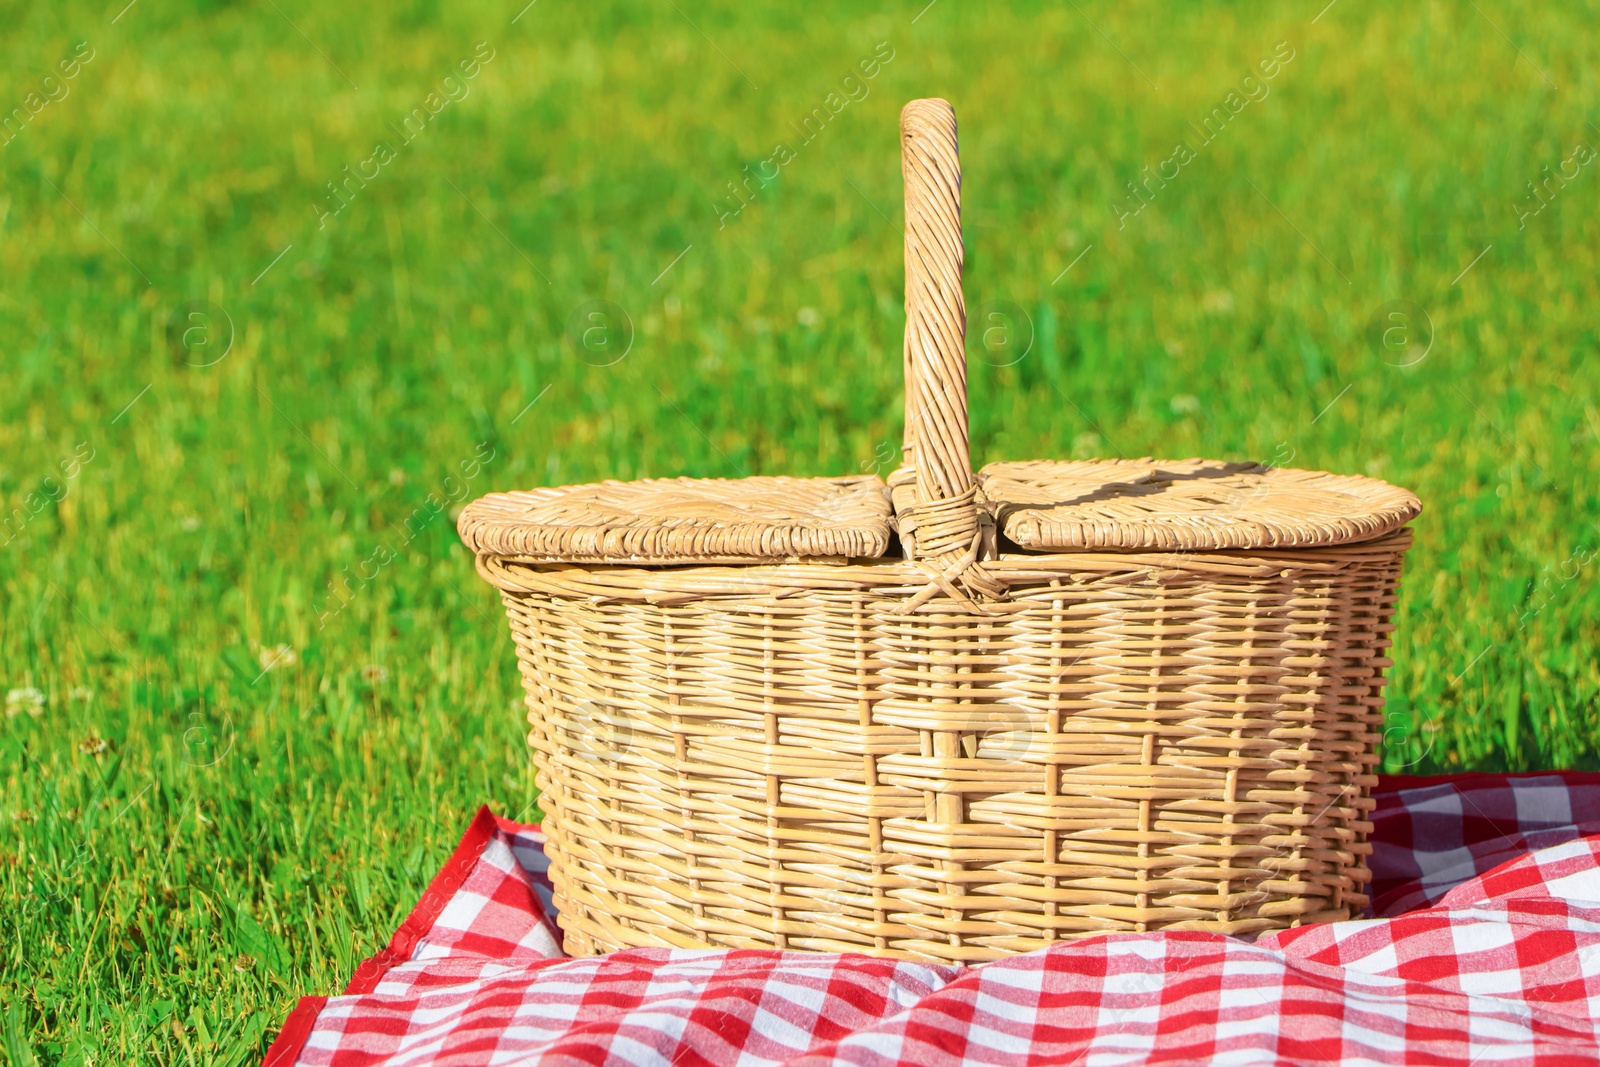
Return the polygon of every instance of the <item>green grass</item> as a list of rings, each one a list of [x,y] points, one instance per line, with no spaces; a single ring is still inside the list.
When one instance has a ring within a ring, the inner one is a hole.
[[[1027,316],[1034,345],[1015,365],[970,338],[974,459],[1209,454],[1376,474],[1424,498],[1398,622],[1386,767],[1418,771],[1596,766],[1600,373],[1596,373],[1600,167],[1591,162],[1520,231],[1514,204],[1579,142],[1600,148],[1594,6],[1446,1],[1395,11],[1356,0],[1286,4],[1201,4],[1135,14],[1098,0],[1077,5],[804,5],[784,15],[727,3],[600,5],[498,3],[340,10],[301,1],[8,6],[0,48],[0,109],[18,108],[80,40],[94,56],[0,153],[0,503],[13,522],[1,551],[0,690],[20,690],[0,720],[0,1048],[13,1064],[253,1062],[299,992],[331,992],[396,927],[479,803],[523,815],[534,801],[512,656],[494,595],[476,577],[446,513],[482,491],[611,477],[857,472],[899,448],[901,294],[897,110],[912,96],[948,95],[963,123],[969,304]],[[562,339],[575,308],[597,299],[625,308],[636,335],[626,359],[594,367]],[[1424,359],[1396,368],[1370,343],[1369,322],[1394,299],[1423,307],[1435,334]],[[1203,148],[1195,124],[1283,40],[1295,57]],[[391,130],[481,41],[494,55],[409,145]],[[808,145],[791,131],[883,41],[894,55]],[[1196,156],[1122,228],[1112,202],[1184,139]],[[716,203],[782,140],[795,158],[721,229]],[[326,183],[367,161],[385,140],[395,157],[320,229]],[[231,318],[231,349],[222,320],[183,319],[194,300]]]

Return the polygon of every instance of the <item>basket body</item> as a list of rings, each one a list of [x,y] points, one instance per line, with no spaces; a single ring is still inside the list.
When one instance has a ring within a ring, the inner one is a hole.
[[[1365,904],[1367,818],[1396,585],[1410,532],[1402,528],[1366,543],[1272,551],[1008,553],[975,564],[1008,592],[1003,603],[981,613],[943,596],[911,605],[929,579],[912,561],[651,568],[545,564],[480,553],[478,571],[503,593],[526,689],[555,891],[568,951],[579,956],[638,946],[745,947],[861,952],[943,962],[976,962],[1098,933],[1175,929],[1244,933],[1356,916]]]

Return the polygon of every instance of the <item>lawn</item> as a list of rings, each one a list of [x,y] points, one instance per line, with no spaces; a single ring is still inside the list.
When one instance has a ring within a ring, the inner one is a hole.
[[[1424,501],[1399,613],[1383,766],[1412,772],[1597,766],[1600,361],[1600,88],[1596,6],[1455,0],[1391,9],[1363,1],[1170,5],[807,4],[498,2],[380,7],[111,0],[101,5],[8,4],[0,56],[0,584],[0,1058],[16,1064],[251,1064],[299,993],[335,991],[408,911],[478,805],[528,819],[536,809],[512,655],[497,602],[454,536],[453,511],[483,491],[615,477],[886,471],[899,448],[901,296],[898,111],[913,96],[948,96],[962,121],[974,459],[1212,454],[1375,475],[1414,489]]]

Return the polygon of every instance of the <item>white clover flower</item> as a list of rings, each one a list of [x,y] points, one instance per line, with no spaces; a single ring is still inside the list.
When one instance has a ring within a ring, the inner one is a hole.
[[[264,673],[278,667],[292,666],[298,662],[298,657],[294,649],[289,645],[281,643],[271,648],[261,647],[258,652],[258,661]]]
[[[45,694],[35,687],[22,687],[9,690],[6,697],[6,716],[11,718],[24,711],[31,717],[38,717],[42,712],[46,701]]]

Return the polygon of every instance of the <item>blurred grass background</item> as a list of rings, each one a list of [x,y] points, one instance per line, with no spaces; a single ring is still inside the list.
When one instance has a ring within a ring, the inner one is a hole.
[[[255,1062],[298,993],[335,991],[408,911],[479,803],[528,818],[534,797],[511,651],[494,594],[476,578],[449,520],[460,501],[490,490],[616,477],[886,470],[899,445],[901,298],[898,109],[913,96],[946,95],[962,120],[974,459],[1207,454],[1371,474],[1414,488],[1425,502],[1399,616],[1384,767],[1408,772],[1597,766],[1597,372],[1597,165],[1574,162],[1575,146],[1597,147],[1595,5],[1443,0],[1394,10],[1358,0],[1153,6],[814,3],[778,11],[725,3],[402,3],[391,7],[114,0],[109,6],[5,4],[0,107],[13,118],[0,149],[0,611],[0,1050],[14,1064]],[[567,340],[577,309],[607,300],[632,324],[627,356],[609,365]],[[1283,41],[1294,56],[1208,145],[1194,130]],[[1127,186],[1183,140],[1197,156],[1135,216]],[[728,196],[781,142],[795,155],[734,215]],[[1403,353],[1374,344],[1373,317],[1395,300],[1412,304]],[[328,186],[371,160],[380,141],[393,153],[333,217]],[[792,128],[833,94],[848,102],[803,146]],[[409,144],[393,129],[432,93],[442,102]],[[487,53],[459,100],[444,95],[445,76]],[[857,64],[890,53],[870,80]]]

